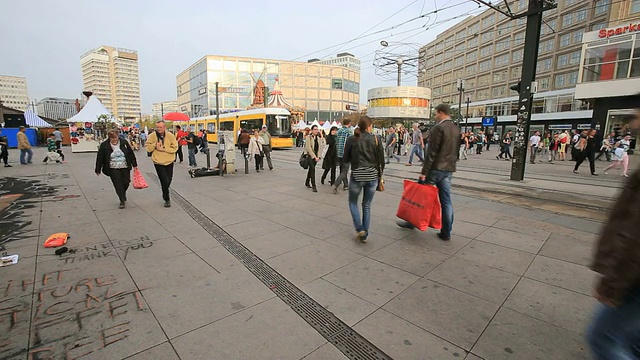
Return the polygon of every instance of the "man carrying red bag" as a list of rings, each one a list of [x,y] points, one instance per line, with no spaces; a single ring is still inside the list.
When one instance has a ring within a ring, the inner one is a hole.
[[[454,218],[453,207],[451,199],[451,187],[452,173],[456,171],[456,165],[459,148],[460,131],[457,125],[453,123],[450,117],[451,110],[448,104],[441,104],[435,107],[435,116],[437,123],[430,131],[430,137],[420,178],[418,183],[429,185],[435,185],[438,190],[438,194],[442,215],[442,228],[438,236],[441,240],[448,241],[451,237],[452,226]],[[398,221],[398,225],[403,228],[414,229],[416,224],[412,224],[406,221]],[[431,219],[431,213],[423,215],[428,215]]]

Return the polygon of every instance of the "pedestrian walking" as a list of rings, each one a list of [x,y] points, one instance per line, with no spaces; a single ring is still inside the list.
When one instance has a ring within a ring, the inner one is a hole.
[[[246,129],[242,129],[240,134],[239,137],[239,141],[241,152],[243,156],[247,156],[248,149],[251,138],[251,136]]]
[[[388,133],[386,141],[386,154],[387,152],[386,164],[389,164],[389,159],[391,158],[395,158],[399,164],[400,160],[400,156],[395,155],[395,146],[396,148],[398,138],[394,127],[390,127],[388,131]]]
[[[411,151],[407,165],[408,166],[412,166],[413,156],[416,155],[421,162],[424,163],[424,157],[423,153],[424,145],[424,140],[422,135],[422,131],[419,128],[419,124],[415,122],[412,126],[412,146]]]
[[[146,151],[151,153],[151,157],[162,188],[162,195],[165,207],[170,207],[170,186],[172,181],[175,158],[178,147],[178,143],[175,136],[170,132],[166,130],[166,126],[165,121],[161,120],[156,123],[156,127],[154,132],[150,134],[146,144]]]
[[[583,135],[580,139],[576,145],[576,149],[578,150],[576,162],[573,172],[578,175],[578,169],[585,159],[589,159],[590,169],[591,175],[598,176],[595,169],[595,145],[596,141],[595,139],[596,131],[597,130],[593,129]]]
[[[640,268],[637,261],[640,256],[640,234],[637,230],[637,225],[640,221],[640,198],[637,190],[640,186],[640,169],[632,174],[613,207],[596,244],[594,255],[590,268],[600,275],[594,290],[594,296],[599,302],[587,330],[586,339],[594,359],[638,359],[638,334],[640,330]],[[632,129],[640,129],[640,119],[637,117],[629,122]]]
[[[344,155],[347,162],[351,162],[352,170],[349,186],[349,207],[358,240],[364,243],[368,240],[371,215],[371,204],[380,181],[381,181],[385,163],[384,158],[386,156],[382,140],[376,135],[372,135],[373,125],[372,120],[366,116],[361,116],[358,123],[358,128],[353,135],[347,141]],[[358,200],[362,192],[362,218],[358,206]]]
[[[307,175],[305,185],[308,188],[312,188],[313,192],[317,192],[316,182],[315,175],[315,168],[320,159],[323,149],[324,143],[319,134],[319,130],[317,125],[313,125],[310,134],[306,137],[305,142],[305,151],[308,156],[309,154],[309,163]]]
[[[183,131],[180,125],[176,125],[176,132],[175,137],[178,143],[178,148],[176,154],[176,159],[174,159],[174,163],[179,157],[179,162],[182,163],[183,161],[183,154],[182,147],[187,145],[186,136],[187,138],[188,134],[186,131]]]
[[[492,143],[494,139],[493,138],[493,131],[491,131],[487,133],[485,137],[486,145],[486,150],[488,151],[490,150],[490,146]]]
[[[112,130],[108,132],[108,138],[100,144],[96,159],[95,172],[98,177],[102,173],[110,178],[120,201],[119,208],[123,209],[127,200],[126,193],[129,187],[131,180],[131,176],[130,172],[132,168],[137,168],[137,161],[132,148],[128,142],[121,140],[116,130]]]
[[[438,189],[442,212],[442,228],[440,232],[437,236],[444,241],[449,241],[451,238],[451,234],[454,217],[454,211],[451,198],[451,185],[452,175],[456,170],[456,166],[457,154],[459,150],[459,140],[461,136],[458,126],[452,121],[450,116],[451,112],[449,105],[445,104],[441,104],[435,107],[435,118],[437,123],[431,130],[430,145],[426,152],[425,160],[419,182],[435,185]],[[399,221],[398,225],[405,228],[413,229],[414,226],[405,221]]]
[[[351,118],[344,118],[342,122],[343,127],[339,129],[336,135],[336,152],[337,160],[340,170],[340,172],[333,186],[333,190],[336,195],[338,192],[338,188],[342,182],[343,185],[343,190],[348,190],[348,174],[350,166],[348,162],[344,161],[344,152],[346,141],[349,137],[353,135],[351,123]]]
[[[507,160],[512,159],[512,154],[511,156],[510,148],[512,141],[512,132],[510,129],[503,137],[501,141],[501,149],[500,153],[496,158],[500,160],[501,159],[502,159],[504,154],[504,159]]]
[[[627,134],[617,143],[614,146],[613,156],[612,157],[613,163],[605,168],[603,171],[606,176],[608,171],[613,168],[616,168],[622,166],[622,176],[628,177],[628,173],[629,159],[628,150],[630,145],[631,135]]]
[[[259,172],[262,167],[263,159],[263,140],[258,130],[254,130],[254,136],[250,140],[248,148],[248,152],[249,158],[255,160],[255,164],[256,172]]]
[[[140,133],[140,143],[142,148],[145,148],[146,144],[146,143],[148,136],[145,130]]]
[[[569,141],[569,135],[567,131],[566,130],[564,131],[558,135],[559,147],[558,153],[560,161],[564,161],[566,160],[566,156],[567,148],[566,146]]]
[[[581,137],[585,137],[586,139],[588,131],[586,130],[581,133],[577,131],[576,131],[571,140],[571,161],[577,161],[578,155],[579,153],[577,145],[581,141]]]
[[[57,150],[61,149],[61,147],[63,140],[63,135],[59,128],[56,128],[53,132],[56,148]]]
[[[559,142],[558,138],[559,136],[556,132],[551,139],[548,146],[549,150],[548,155],[548,159],[549,163],[552,163],[557,160],[558,156]]]
[[[468,160],[467,150],[469,145],[467,136],[463,133],[462,133],[460,137],[460,150],[459,150],[457,159],[460,160],[462,157],[464,160]]]
[[[404,146],[404,135],[405,129],[399,128],[397,134],[397,143],[396,145],[397,155],[400,156],[402,155],[402,150]]]
[[[0,160],[4,163],[4,167],[12,167],[8,162],[9,153],[8,150],[8,140],[6,136],[2,136],[2,130],[0,127]]]
[[[531,164],[535,164],[536,156],[539,150],[539,146],[541,142],[540,132],[538,131],[537,131],[530,137],[529,142],[530,158],[530,162]]]
[[[20,126],[17,135],[18,148],[20,151],[20,161],[21,165],[32,164],[33,153],[31,149],[31,145],[26,135],[26,129],[24,126]]]
[[[267,125],[263,125],[260,134],[261,137],[263,142],[263,155],[264,153],[263,161],[266,157],[268,168],[269,166],[269,170],[273,170],[273,167],[271,159],[272,141],[270,133],[269,134]],[[263,163],[261,166],[261,170],[263,170]]]
[[[485,140],[485,136],[483,131],[479,131],[477,135],[476,136],[476,146],[477,144],[476,150],[476,154],[481,154],[482,152]]]
[[[413,128],[410,132],[407,128],[403,133],[403,140],[404,144],[403,148],[403,154],[404,156],[408,155],[409,151],[411,150],[412,146],[411,141],[412,143],[412,134]]]
[[[336,139],[338,128],[334,126],[330,129],[329,134],[326,138],[326,142],[327,150],[325,155],[323,161],[322,167],[324,171],[321,180],[321,184],[324,185],[327,175],[330,174],[330,185],[333,186],[336,180],[337,153],[336,148]]]
[[[200,152],[206,155],[209,152],[208,145],[207,131],[205,129],[201,129],[199,132],[200,144]]]
[[[615,149],[614,148],[615,142],[615,132],[612,132],[606,136],[602,141],[599,154],[595,157],[595,160],[598,160],[602,157],[603,153],[606,157],[607,162],[612,160],[612,153]]]
[[[194,168],[197,167],[196,155],[198,150],[199,139],[191,129],[192,128],[188,127],[186,129],[187,136],[183,138],[187,145],[189,166]]]

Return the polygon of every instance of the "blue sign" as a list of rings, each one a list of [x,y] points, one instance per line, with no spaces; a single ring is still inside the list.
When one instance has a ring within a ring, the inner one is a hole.
[[[482,120],[482,126],[486,127],[491,126],[495,126],[497,118],[495,117],[483,117]]]

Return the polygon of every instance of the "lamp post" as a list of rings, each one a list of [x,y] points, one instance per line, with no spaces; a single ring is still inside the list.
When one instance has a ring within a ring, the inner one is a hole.
[[[468,124],[469,112],[469,110],[470,99],[468,96],[467,98],[466,105],[466,109],[465,126],[465,132]]]
[[[459,111],[459,115],[458,124],[460,124],[462,120],[462,111],[461,113],[462,99],[464,90],[465,80],[461,79],[458,79],[457,82],[457,89],[459,92],[459,105],[458,109]]]
[[[396,62],[398,67],[397,86],[401,86],[401,76],[402,66],[404,62],[404,59],[401,57],[399,57]]]

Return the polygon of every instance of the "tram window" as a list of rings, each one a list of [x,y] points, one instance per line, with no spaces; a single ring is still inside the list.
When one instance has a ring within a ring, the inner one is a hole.
[[[250,120],[241,120],[240,123],[240,128],[248,131],[255,130],[260,130],[260,129],[262,125],[262,119],[254,119]]]
[[[234,122],[232,121],[227,121],[225,122],[220,122],[220,130],[223,131],[234,131]]]
[[[211,133],[215,133],[215,123],[211,122],[212,123],[207,123],[207,132],[211,134]]]

